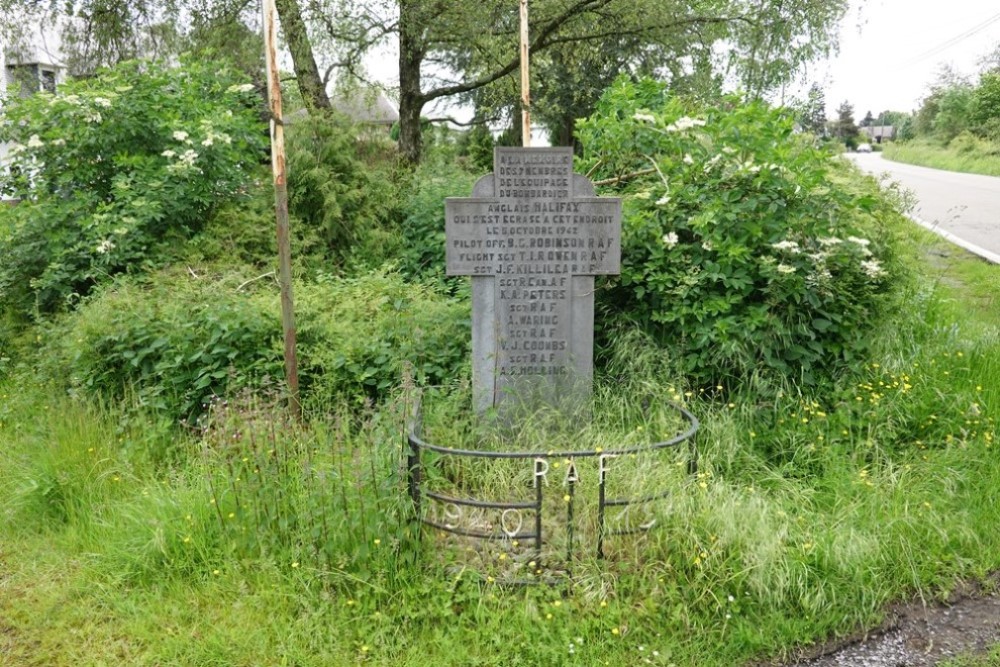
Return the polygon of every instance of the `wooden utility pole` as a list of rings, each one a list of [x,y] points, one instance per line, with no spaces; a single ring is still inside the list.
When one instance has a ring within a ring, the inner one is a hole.
[[[528,0],[520,0],[520,58],[522,121],[522,145],[529,148],[531,144],[530,86],[529,59]]]
[[[281,90],[277,58],[277,35],[274,0],[263,0],[263,23],[268,94],[271,118],[270,123],[273,181],[274,185],[281,307],[284,338],[284,363],[290,410],[296,419],[301,418],[296,351],[296,333],[292,292],[291,258],[289,234],[289,221]]]

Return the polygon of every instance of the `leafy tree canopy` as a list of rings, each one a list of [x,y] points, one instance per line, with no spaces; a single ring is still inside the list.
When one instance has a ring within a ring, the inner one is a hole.
[[[854,112],[853,106],[846,100],[837,108],[837,118],[833,124],[833,134],[840,139],[849,145],[853,144],[859,132],[853,116]]]
[[[685,2],[652,0],[535,0],[531,6],[531,48],[538,117],[564,137],[573,118],[589,114],[606,84],[618,73],[653,74],[684,86],[695,82],[706,91],[718,87],[717,74],[727,74],[755,97],[789,80],[803,63],[835,48],[835,32],[831,30],[847,6],[838,0],[748,3],[742,0]],[[389,34],[398,33],[401,51],[400,64],[401,148],[411,159],[419,154],[419,145],[410,145],[407,128],[413,125],[424,105],[443,96],[458,95],[472,96],[483,117],[517,117],[517,3],[508,2],[453,2],[444,4],[427,0],[386,1],[380,4],[388,13],[374,16],[370,3],[333,2],[343,12],[338,25],[368,26],[367,37],[352,40],[364,48]],[[727,56],[720,61],[712,47],[725,42]],[[345,62],[358,62],[361,52],[346,54]]]
[[[836,24],[847,8],[844,0],[531,0],[531,42],[539,119],[566,136],[574,118],[589,114],[604,87],[619,73],[656,74],[682,89],[718,90],[721,75],[730,78],[755,97],[789,81],[803,64],[836,48]],[[420,117],[425,106],[437,99],[492,88],[476,98],[483,115],[515,117],[518,17],[517,2],[502,0],[277,0],[283,31],[292,54],[297,78],[307,106],[327,107],[326,87],[337,70],[344,74],[338,80],[367,80],[363,65],[366,54],[396,39],[399,44],[400,145],[406,158],[419,160],[421,144]],[[91,73],[99,66],[134,57],[175,53],[201,43],[218,43],[219,32],[236,35],[235,48],[253,43],[231,29],[235,20],[254,27],[256,3],[241,0],[0,0],[0,9],[41,17],[61,26],[74,73]],[[724,57],[713,47],[725,43]]]
[[[799,120],[805,130],[809,131],[816,135],[824,135],[826,130],[826,108],[825,93],[818,83],[814,82],[809,89],[806,100],[799,110]]]

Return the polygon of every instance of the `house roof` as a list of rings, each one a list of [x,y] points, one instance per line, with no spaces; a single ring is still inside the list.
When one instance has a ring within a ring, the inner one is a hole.
[[[19,67],[38,66],[53,69],[63,69],[63,65],[56,62],[54,58],[50,57],[43,57],[36,54],[30,54],[26,56],[17,57],[7,56],[5,60],[6,67]]]
[[[380,91],[367,91],[359,90],[346,95],[333,98],[331,102],[334,109],[348,116],[355,122],[385,125],[391,125],[399,120],[399,114],[392,102]]]
[[[861,129],[870,137],[893,137],[895,132],[894,126],[890,125],[877,125],[873,126],[868,126]]]
[[[356,123],[390,126],[399,120],[399,115],[395,107],[383,92],[359,91],[349,96],[335,97],[331,99],[331,104],[334,109]],[[283,120],[285,125],[291,125],[309,117],[308,109],[302,108],[285,115]]]

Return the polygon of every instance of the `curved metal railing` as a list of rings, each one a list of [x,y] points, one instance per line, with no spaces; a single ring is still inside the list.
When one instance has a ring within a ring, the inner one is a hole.
[[[681,433],[667,440],[650,444],[603,450],[599,448],[560,451],[485,451],[441,446],[429,442],[422,437],[422,420],[418,402],[408,428],[405,441],[408,489],[419,521],[438,530],[464,537],[486,540],[533,540],[536,552],[540,554],[543,546],[543,516],[544,484],[539,480],[548,472],[550,460],[559,459],[598,458],[598,507],[596,556],[604,558],[604,541],[607,536],[633,534],[649,531],[654,523],[644,524],[631,529],[609,531],[605,524],[606,508],[648,504],[667,497],[672,492],[664,491],[637,498],[606,498],[606,461],[621,456],[676,448],[687,442],[689,447],[688,473],[697,473],[698,455],[695,437],[701,424],[691,412],[674,403],[667,404],[680,414],[688,426]],[[423,452],[433,452],[440,455],[476,459],[517,459],[533,461],[535,498],[527,501],[498,501],[456,497],[424,489]],[[446,517],[460,515],[463,507],[500,511],[499,531],[490,532],[465,528],[449,522],[429,518],[422,513],[424,499],[443,506]],[[572,560],[575,492],[576,480],[567,476],[566,504],[567,560]],[[524,531],[522,511],[532,512],[534,516],[534,530]],[[504,523],[508,513],[517,513],[518,523],[513,529]]]

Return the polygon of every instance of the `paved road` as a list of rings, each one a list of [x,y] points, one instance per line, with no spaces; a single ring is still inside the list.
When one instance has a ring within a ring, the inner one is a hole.
[[[937,170],[884,160],[879,153],[848,155],[859,167],[875,174],[889,173],[890,177],[915,194],[918,203],[911,215],[952,241],[996,263],[1000,263],[1000,177],[994,177]]]

